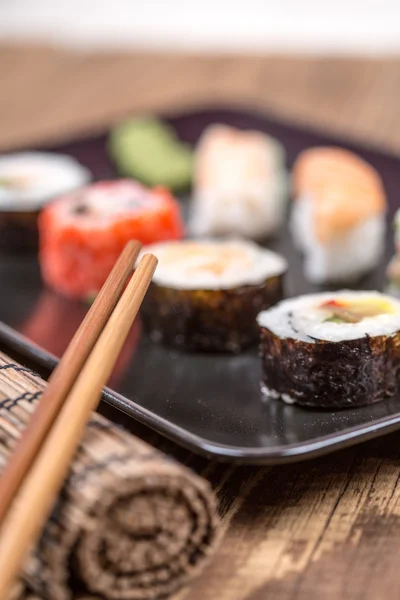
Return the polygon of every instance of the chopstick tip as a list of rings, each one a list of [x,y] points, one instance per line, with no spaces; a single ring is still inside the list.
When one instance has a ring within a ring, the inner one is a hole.
[[[137,266],[138,269],[139,267],[144,270],[152,270],[153,274],[155,270],[158,263],[158,260],[156,256],[150,253],[147,253],[143,254],[138,265]]]

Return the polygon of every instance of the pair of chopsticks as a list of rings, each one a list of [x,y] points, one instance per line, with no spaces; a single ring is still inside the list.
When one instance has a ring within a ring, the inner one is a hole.
[[[133,269],[141,247],[138,242],[132,241],[127,245],[52,375],[33,416],[16,447],[0,479],[0,600],[5,600],[27,551],[37,539],[52,508],[56,496],[60,489],[67,474],[69,466],[91,414],[95,408],[142,302],[158,262],[153,255],[144,255],[133,275]]]

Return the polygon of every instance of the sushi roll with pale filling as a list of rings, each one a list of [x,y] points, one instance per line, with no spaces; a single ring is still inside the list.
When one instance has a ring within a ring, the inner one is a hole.
[[[146,327],[152,339],[186,350],[237,352],[258,340],[256,317],[259,311],[274,304],[282,298],[283,275],[287,267],[285,259],[251,242],[235,240],[224,241],[208,240],[196,241],[187,240],[178,242],[169,242],[148,246],[144,251],[153,253],[158,259],[158,266],[142,307],[141,313]]]
[[[306,276],[312,283],[343,282],[353,282],[377,266],[381,257],[384,243],[385,227],[386,198],[381,178],[375,169],[365,161],[349,151],[333,147],[322,147],[306,150],[298,157],[293,170],[293,183],[294,201],[291,219],[291,230],[295,244],[304,255]]]
[[[263,372],[263,390],[266,396],[310,407],[337,408],[367,405],[394,395],[400,391],[400,302],[393,298],[376,292],[340,291],[341,292],[307,295],[283,301],[276,306],[259,314],[257,319],[261,332],[261,353]]]
[[[41,208],[55,197],[63,193],[71,191],[84,185],[90,181],[91,177],[90,172],[71,157],[59,154],[32,152],[25,152],[0,156],[0,247],[4,249],[23,250],[37,247],[37,217]]]
[[[260,239],[275,233],[281,226],[286,211],[288,191],[288,180],[284,165],[285,155],[282,145],[276,140],[260,132],[254,131],[243,131],[223,125],[213,125],[205,130],[197,146],[195,154],[193,202],[190,223],[190,229],[195,236],[229,236],[236,235],[247,238]]]

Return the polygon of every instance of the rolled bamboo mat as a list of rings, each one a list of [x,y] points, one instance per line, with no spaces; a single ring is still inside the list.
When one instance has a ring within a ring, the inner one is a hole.
[[[219,522],[215,500],[208,483],[187,469],[99,415],[94,415],[87,427],[86,432],[71,468],[70,473],[40,540],[27,559],[23,571],[23,581],[40,599],[65,600],[74,597],[95,597],[123,600],[147,600],[167,597],[189,582],[203,567],[216,546],[219,536]],[[0,470],[29,419],[46,384],[35,374],[0,352]]]

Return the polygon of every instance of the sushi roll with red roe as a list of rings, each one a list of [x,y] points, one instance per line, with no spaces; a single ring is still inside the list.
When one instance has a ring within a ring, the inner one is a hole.
[[[40,250],[39,255],[42,276],[46,284],[64,296],[85,299],[89,298],[96,294],[102,286],[123,248],[129,240],[136,239],[145,244],[168,240],[180,239],[184,232],[179,205],[172,195],[166,190],[162,188],[149,189],[131,180],[97,182],[74,193],[63,196],[44,209],[39,219]]]

